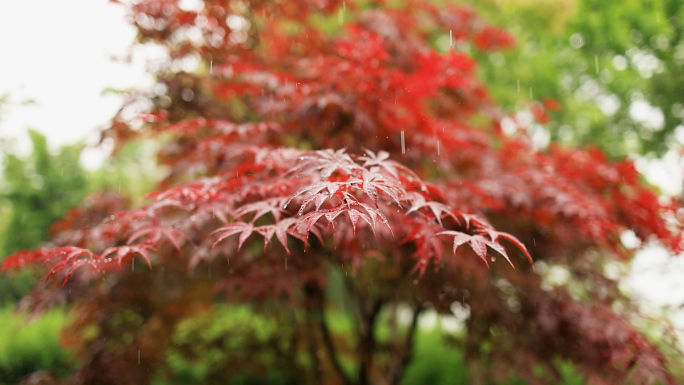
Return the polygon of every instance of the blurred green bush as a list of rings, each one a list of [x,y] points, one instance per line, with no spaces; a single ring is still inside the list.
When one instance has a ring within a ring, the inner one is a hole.
[[[59,335],[61,329],[70,319],[63,309],[55,309],[45,313],[41,317],[32,319],[25,313],[15,312],[12,306],[6,306],[0,309],[0,384],[10,384],[19,382],[22,378],[40,370],[48,371],[59,377],[66,375],[73,369],[76,363],[75,356],[61,346]]]

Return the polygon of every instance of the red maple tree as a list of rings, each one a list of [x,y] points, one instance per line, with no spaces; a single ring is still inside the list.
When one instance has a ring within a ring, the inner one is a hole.
[[[169,172],[143,206],[131,209],[113,195],[97,195],[56,224],[54,240],[42,249],[17,253],[2,264],[4,270],[42,262],[60,280],[38,289],[26,300],[39,308],[62,300],[72,303],[77,319],[64,338],[78,350],[83,364],[68,381],[84,383],[145,383],[155,376],[172,377],[165,356],[180,321],[209,310],[219,301],[252,305],[252,311],[277,321],[278,334],[265,339],[253,336],[213,372],[218,384],[246,371],[259,378],[269,369],[306,383],[398,384],[412,358],[418,317],[429,309],[449,315],[455,302],[469,309],[463,346],[472,384],[506,379],[513,375],[541,384],[559,378],[557,359],[569,360],[592,384],[678,382],[673,360],[629,323],[636,310],[603,271],[607,260],[628,261],[635,252],[621,245],[620,233],[631,229],[641,241],[658,240],[673,252],[682,251],[678,205],[664,201],[642,184],[631,161],[610,162],[600,151],[560,148],[537,151],[523,134],[504,135],[499,123],[510,114],[498,108],[475,75],[475,61],[459,50],[437,51],[433,44],[441,35],[478,50],[500,50],[513,46],[513,38],[462,5],[439,6],[421,1],[355,3],[338,0],[266,1],[204,1],[199,9],[185,10],[174,0],[142,0],[126,4],[129,19],[139,30],[139,43],[163,46],[168,57],[151,65],[157,84],[152,91],[133,93],[102,137],[121,146],[140,137],[163,142],[157,159]],[[571,285],[551,287],[532,267],[532,257],[540,267],[563,266],[571,275]],[[330,315],[348,312],[352,330],[331,328]],[[331,277],[340,277],[344,306],[331,299]],[[397,326],[397,314],[402,307],[411,308],[408,324]],[[223,346],[236,335],[228,333],[201,347]],[[175,347],[188,357],[196,357],[198,345]],[[377,335],[381,323],[390,325],[390,337]],[[152,269],[134,268],[138,256]],[[186,63],[201,63],[196,70],[184,71]]]

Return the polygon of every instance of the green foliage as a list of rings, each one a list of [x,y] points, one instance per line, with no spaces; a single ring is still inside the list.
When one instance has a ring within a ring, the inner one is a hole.
[[[58,376],[66,375],[73,369],[75,362],[74,356],[62,347],[59,340],[59,331],[68,321],[68,316],[63,310],[57,309],[44,313],[40,318],[32,319],[26,314],[13,312],[12,308],[6,306],[0,310],[0,383],[5,384],[17,383],[23,377],[40,370],[49,371]]]
[[[598,144],[611,158],[636,153],[665,153],[673,139],[675,130],[684,120],[684,98],[681,90],[684,85],[684,4],[678,0],[633,0],[617,2],[594,0],[567,0],[559,1],[537,0],[514,1],[510,0],[488,0],[471,3],[491,21],[504,25],[517,37],[518,48],[504,53],[476,53],[481,71],[495,98],[507,107],[527,109],[531,102],[548,98],[561,101],[562,111],[548,111],[552,119],[546,126],[552,139],[571,145]],[[650,109],[651,123],[629,112],[639,104],[643,107],[649,105],[661,111]],[[660,112],[664,121],[657,122]]]
[[[159,180],[163,171],[158,168],[153,155],[156,150],[156,143],[141,140],[129,143],[112,156],[108,158],[100,168],[89,173],[89,191],[101,190],[114,192],[126,197],[137,203],[142,202],[143,195],[151,191],[155,182]]]
[[[407,368],[404,377],[403,385],[438,384],[464,385],[468,383],[468,379],[462,353],[454,348],[449,347],[444,343],[445,333],[439,328],[435,328],[431,330],[422,330],[417,334],[416,349],[415,353],[416,357]]]
[[[0,256],[4,256],[18,251],[37,247],[48,238],[50,225],[64,214],[66,210],[80,202],[87,192],[87,175],[78,162],[81,151],[81,145],[64,146],[55,154],[50,153],[45,136],[36,131],[28,130],[33,146],[33,151],[30,156],[22,157],[9,150],[9,143],[5,143],[1,194],[1,210],[7,214],[0,238]],[[27,271],[19,275],[10,277],[6,276],[0,277],[0,304],[15,301],[30,290],[34,283]]]
[[[79,160],[81,147],[78,145],[62,147],[57,154],[50,154],[45,136],[36,131],[28,130],[33,146],[33,154],[24,158],[5,149],[2,197],[9,202],[12,208],[3,239],[2,250],[4,254],[10,254],[20,250],[34,248],[47,239],[49,226],[60,217],[69,208],[79,203],[86,193],[87,180],[85,171],[80,167]]]
[[[180,323],[173,338],[173,347],[167,355],[171,370],[169,382],[161,382],[168,384],[218,384],[230,379],[231,384],[291,384],[298,383],[282,364],[282,358],[261,351],[258,347],[271,344],[277,344],[279,339],[288,337],[288,331],[282,329],[274,319],[261,316],[246,306],[227,307],[219,306],[213,311],[200,314]],[[255,365],[264,369],[260,372],[245,372],[245,367],[251,367]],[[251,365],[244,366],[243,361],[250,361]]]
[[[218,306],[213,311],[197,314],[180,323],[174,336],[173,348],[166,355],[170,373],[166,376],[160,376],[154,381],[155,385],[219,383],[227,378],[231,378],[230,384],[284,384],[297,383],[293,377],[276,369],[274,357],[254,350],[255,344],[266,344],[274,338],[289,338],[275,320],[259,314],[251,306]],[[432,328],[420,328],[416,334],[415,358],[407,368],[402,383],[404,385],[465,385],[470,383],[462,351],[459,346],[462,335],[445,331],[439,324]],[[559,384],[566,385],[584,384],[584,379],[570,362],[558,360],[556,364],[562,380]],[[328,316],[331,328],[337,332],[352,330],[345,313],[335,312]],[[246,361],[261,360],[266,370],[261,373],[248,373],[239,370],[253,366]],[[386,340],[381,336],[389,333],[387,318],[376,330],[380,340]],[[500,385],[525,385],[527,381],[511,378]],[[305,355],[301,353],[301,359],[306,360]],[[233,365],[227,365],[231,360]]]

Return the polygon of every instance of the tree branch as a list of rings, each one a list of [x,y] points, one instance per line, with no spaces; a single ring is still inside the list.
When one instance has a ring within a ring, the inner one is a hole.
[[[313,320],[316,324],[321,334],[323,344],[329,359],[335,371],[345,385],[351,385],[352,381],[348,376],[341,364],[337,355],[337,351],[334,344],[330,330],[325,319],[324,306],[324,296],[322,288],[316,282],[310,282],[305,285],[305,292],[309,300],[310,310]]]
[[[389,384],[396,385],[394,384],[399,384],[403,377],[406,368],[409,362],[413,359],[414,351],[414,339],[417,328],[419,316],[422,312],[424,307],[418,300],[415,305],[414,305],[412,319],[404,339],[404,343],[398,350],[397,359],[392,363],[389,369]]]
[[[371,303],[367,310],[364,306],[362,309],[362,320],[358,350],[359,356],[359,385],[366,385],[370,383],[370,371],[373,365],[373,356],[376,343],[374,333],[374,328],[377,317],[384,303],[380,298],[376,298]]]

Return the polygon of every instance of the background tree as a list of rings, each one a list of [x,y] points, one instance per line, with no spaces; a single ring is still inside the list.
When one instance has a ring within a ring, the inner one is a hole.
[[[547,383],[562,377],[557,361],[571,361],[590,383],[677,383],[679,371],[668,350],[649,341],[629,321],[639,314],[618,288],[618,280],[602,273],[609,262],[627,260],[634,254],[619,239],[629,229],[642,241],[659,240],[674,252],[682,248],[678,207],[642,185],[630,161],[609,161],[601,151],[568,149],[555,145],[537,152],[523,130],[505,135],[500,122],[509,115],[495,104],[475,74],[476,61],[460,51],[437,52],[429,42],[444,36],[483,51],[510,48],[514,39],[466,7],[419,2],[269,1],[204,1],[199,9],[180,8],[175,2],[148,0],[126,5],[142,43],[163,46],[169,57],[153,66],[158,83],[151,92],[133,94],[103,136],[120,146],[139,136],[162,141],[157,160],[169,171],[143,205],[129,210],[113,196],[96,198],[65,216],[52,243],[38,250],[17,253],[3,263],[4,270],[41,261],[62,278],[36,290],[30,297],[37,309],[59,301],[71,302],[77,319],[65,338],[78,351],[83,364],[69,381],[73,383],[145,383],[156,377],[172,381],[180,375],[168,366],[167,352],[191,361],[206,354],[211,363],[205,371],[205,381],[266,380],[270,369],[284,381],[317,383],[400,383],[413,356],[417,320],[425,310],[466,313],[467,336],[457,340],[464,352],[472,384],[522,377],[533,383]],[[263,322],[237,323],[209,332],[192,315],[215,312],[217,300],[245,306]],[[568,273],[562,285],[549,279],[552,269]],[[536,273],[527,262],[528,250],[538,260]],[[139,256],[154,269],[140,268]],[[347,316],[345,326],[331,323]],[[99,274],[120,267],[116,274]]]
[[[7,219],[2,231],[0,255],[5,256],[26,249],[34,248],[49,239],[48,229],[53,222],[62,217],[66,210],[80,203],[87,191],[87,174],[79,165],[80,146],[66,146],[61,148],[57,154],[51,154],[48,149],[45,137],[37,131],[29,130],[33,151],[29,157],[22,157],[11,152],[9,148],[9,142],[4,142],[3,155],[4,164],[2,176],[2,191],[3,207],[8,208]],[[28,292],[29,288],[36,283],[27,276],[20,279],[9,280],[5,277],[0,278],[0,303],[16,300]]]
[[[609,2],[586,0],[551,1],[541,0],[517,1],[490,0],[471,3],[491,21],[505,24],[522,44],[516,49],[502,53],[484,54],[474,53],[480,64],[481,73],[491,87],[494,98],[510,108],[549,114],[553,119],[541,118],[552,140],[571,145],[599,145],[609,157],[616,158],[636,153],[661,156],[674,145],[675,133],[684,121],[684,99],[680,91],[684,81],[684,23],[684,6],[680,1],[672,0]]]

